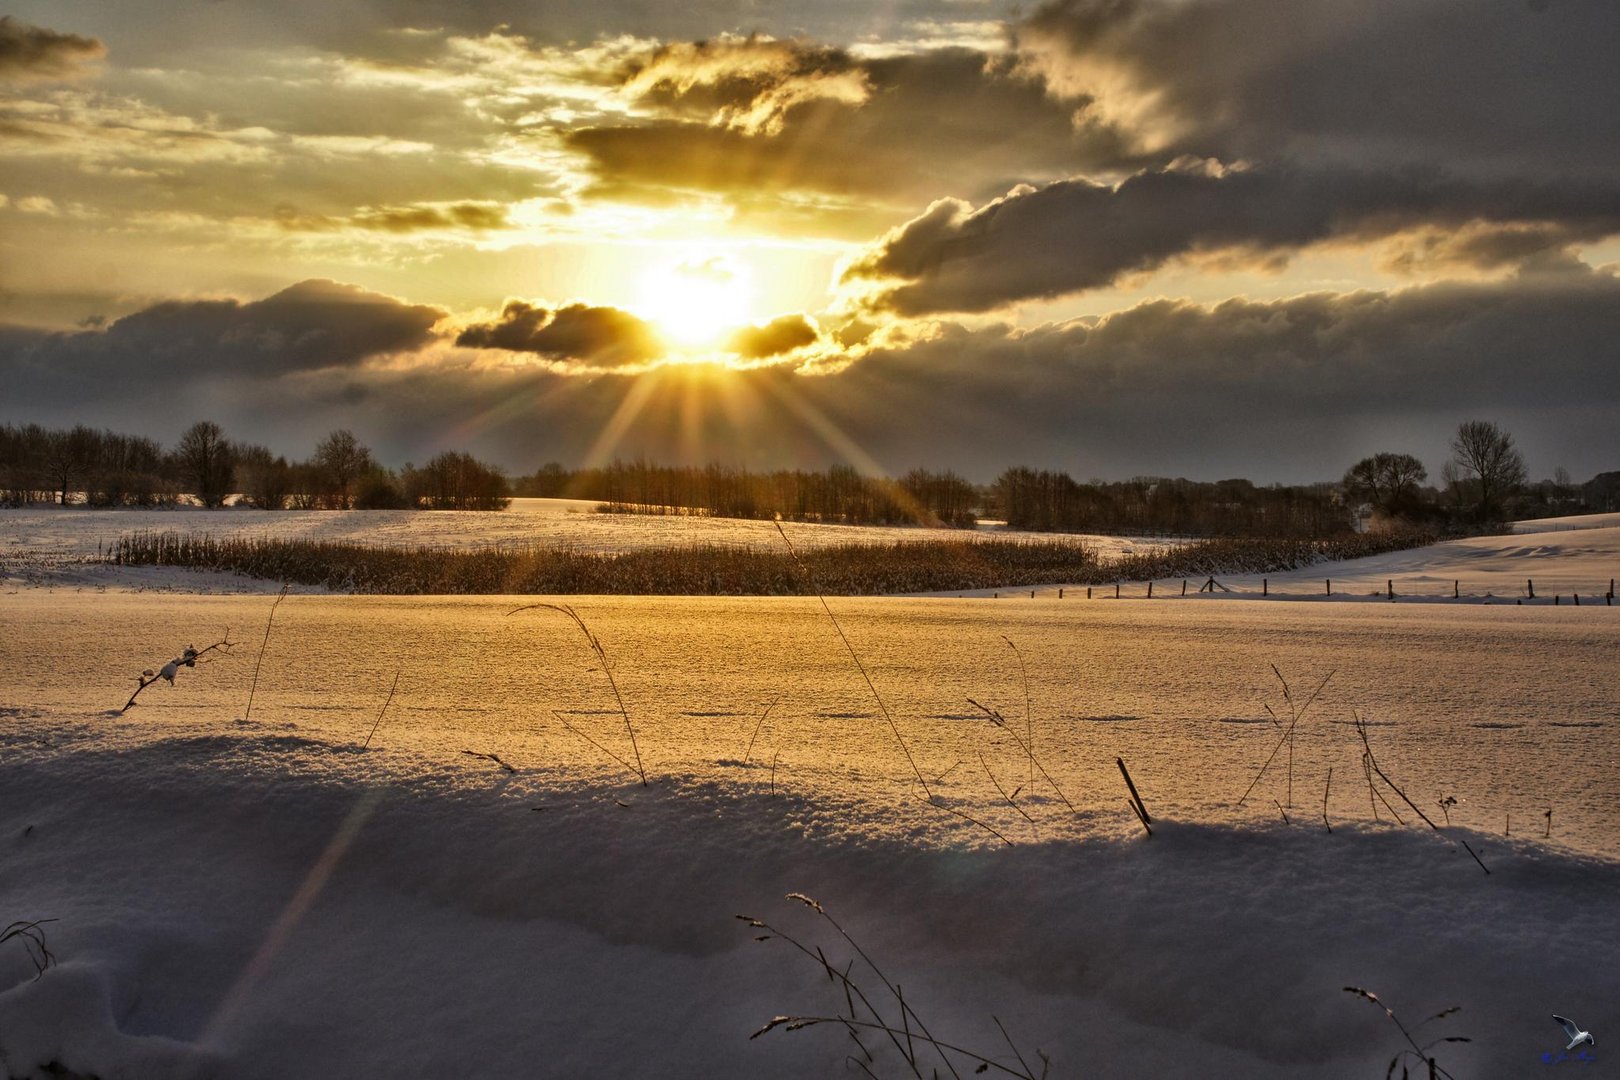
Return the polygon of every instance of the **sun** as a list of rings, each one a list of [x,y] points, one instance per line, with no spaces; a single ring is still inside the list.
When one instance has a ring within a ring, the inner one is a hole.
[[[727,333],[749,322],[755,293],[747,267],[724,255],[696,253],[678,260],[650,266],[640,277],[635,311],[653,323],[671,343],[693,349],[718,346]]]

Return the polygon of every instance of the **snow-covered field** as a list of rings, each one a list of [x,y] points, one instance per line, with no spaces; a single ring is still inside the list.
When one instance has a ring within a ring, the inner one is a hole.
[[[581,500],[517,499],[503,512],[416,511],[259,511],[241,507],[210,511],[194,508],[96,510],[79,506],[0,509],[0,587],[59,586],[238,592],[276,591],[278,584],[158,568],[114,569],[94,563],[98,551],[122,534],[149,531],[351,542],[404,546],[424,545],[457,549],[535,544],[564,546],[583,551],[618,552],[645,548],[703,544],[780,550],[782,540],[773,522],[714,518],[593,513],[596,503]],[[990,525],[973,532],[912,527],[848,526],[792,523],[787,526],[795,544],[804,547],[991,537],[1050,539],[1050,534],[1024,533]],[[1105,557],[1160,547],[1173,540],[1078,536]]]
[[[56,963],[38,978],[21,939],[0,943],[0,1075],[31,1076],[50,1066],[94,1076],[832,1077],[913,1075],[890,1041],[829,1026],[747,1037],[775,1014],[833,1015],[846,997],[816,963],[733,915],[762,918],[845,964],[852,947],[788,891],[818,898],[880,965],[935,1036],[1020,1069],[992,1015],[1039,1073],[1042,1049],[1055,1077],[1378,1077],[1405,1043],[1394,1024],[1343,986],[1372,988],[1411,1026],[1453,1005],[1463,1010],[1421,1028],[1441,1066],[1457,1077],[1522,1077],[1580,1065],[1549,1014],[1570,1015],[1599,1038],[1587,1076],[1614,1068],[1604,1032],[1620,1032],[1620,674],[1616,607],[1473,604],[1086,601],[1080,597],[828,599],[872,687],[817,600],[801,598],[571,598],[604,647],[639,741],[633,749],[599,663],[567,618],[521,599],[292,596],[281,603],[260,661],[271,597],[140,593],[128,570],[103,579],[13,575],[0,595],[0,920],[39,920]],[[1446,584],[1466,565],[1511,580],[1598,582],[1620,566],[1620,528],[1511,537],[1484,538],[1332,568],[1337,581],[1384,584],[1396,565]],[[232,654],[151,686],[120,716],[138,672],[225,635]],[[1353,717],[1363,717],[1377,763],[1441,829],[1431,831],[1389,787],[1373,807]],[[4,536],[38,543],[83,554],[74,526],[8,522]],[[1154,823],[1150,840],[1129,809],[1115,757],[1125,759]],[[1301,704],[1331,673],[1291,740],[1274,663]],[[858,962],[851,974],[882,1008],[887,992]],[[165,587],[220,588],[215,575],[167,577]],[[640,753],[650,787],[610,760]],[[1001,711],[1006,729],[986,720],[969,699]]]

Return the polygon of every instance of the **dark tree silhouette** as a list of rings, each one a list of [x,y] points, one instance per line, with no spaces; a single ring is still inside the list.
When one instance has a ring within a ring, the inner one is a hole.
[[[186,430],[176,447],[175,456],[181,475],[193,485],[194,493],[206,507],[215,508],[221,506],[233,483],[234,452],[218,424],[208,421],[199,421]]]
[[[1371,503],[1376,509],[1389,516],[1399,516],[1417,509],[1422,484],[1427,478],[1426,468],[1414,455],[1381,452],[1356,462],[1345,474],[1343,482],[1347,495],[1354,501]]]
[[[323,482],[325,500],[330,507],[336,509],[350,509],[353,501],[352,489],[356,481],[371,468],[373,463],[370,450],[359,443],[353,433],[345,428],[333,431],[317,445],[313,462]]]
[[[1501,515],[1506,499],[1525,483],[1527,473],[1521,454],[1515,447],[1512,436],[1492,421],[1474,420],[1460,424],[1451,444],[1454,456],[1451,462],[1450,477],[1460,493],[1470,492],[1474,517],[1483,521],[1495,520]]]

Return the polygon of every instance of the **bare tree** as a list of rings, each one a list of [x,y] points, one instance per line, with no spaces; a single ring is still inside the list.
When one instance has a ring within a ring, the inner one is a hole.
[[[1426,469],[1414,455],[1381,452],[1358,462],[1345,473],[1343,484],[1351,498],[1370,503],[1383,513],[1393,516],[1416,508],[1420,486],[1427,478]]]
[[[285,507],[291,494],[292,470],[285,457],[273,455],[268,448],[253,443],[236,446],[237,472],[244,499],[255,508],[279,510]]]
[[[1475,515],[1481,520],[1492,520],[1501,514],[1505,499],[1525,482],[1527,474],[1521,454],[1515,447],[1512,436],[1492,421],[1474,420],[1460,424],[1451,443],[1454,470],[1451,478],[1469,483],[1473,487]]]
[[[67,505],[72,487],[86,480],[95,462],[98,446],[98,433],[80,424],[69,431],[53,430],[45,433],[43,463],[46,472],[58,492],[61,505]]]
[[[182,474],[193,483],[196,496],[206,507],[216,508],[222,505],[232,483],[234,466],[234,453],[231,445],[225,438],[219,425],[209,421],[199,421],[184,433],[176,447],[175,456]]]
[[[317,445],[313,461],[322,476],[330,503],[335,509],[349,509],[352,505],[352,489],[356,480],[372,466],[371,451],[359,443],[353,433],[345,428],[333,431]]]

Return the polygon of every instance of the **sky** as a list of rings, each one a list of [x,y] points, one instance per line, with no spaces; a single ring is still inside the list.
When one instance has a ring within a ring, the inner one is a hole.
[[[984,482],[1012,464],[1065,470],[1079,479],[1148,475],[1286,482],[1330,480],[1375,451],[1416,453],[1437,479],[1458,422],[1489,418],[1513,433],[1533,477],[1620,469],[1620,14],[1612,0],[1068,0],[1016,5],[984,0],[690,0],[174,1],[20,0],[0,25],[0,423],[92,424],[171,440],[198,418],[293,457],[342,426],[391,464],[466,449],[515,473],[628,458],[770,467],[950,468]]]

